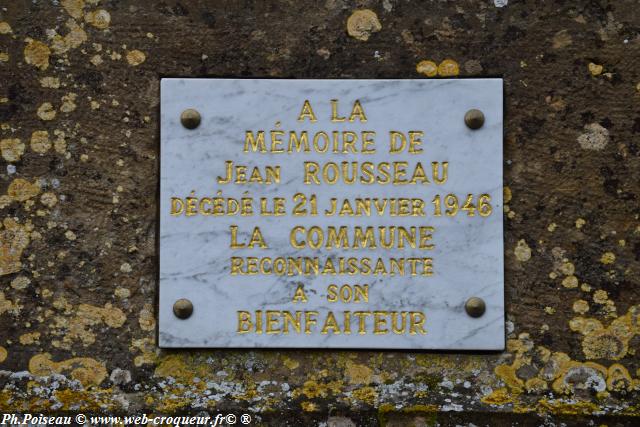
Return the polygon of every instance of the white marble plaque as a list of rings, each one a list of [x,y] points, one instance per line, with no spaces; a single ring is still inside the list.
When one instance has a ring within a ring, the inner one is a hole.
[[[160,250],[159,346],[163,347],[436,349],[459,350],[499,350],[504,348],[502,131],[503,127],[502,79],[408,80],[292,80],[168,79],[161,81]],[[202,117],[199,126],[191,130],[182,125],[181,114],[185,109],[195,109]],[[465,124],[465,113],[476,108],[484,114],[484,125],[474,131]],[[487,310],[479,317],[471,317],[464,306],[471,297],[482,298]],[[181,298],[192,302],[193,313],[183,320],[174,314],[174,303]]]

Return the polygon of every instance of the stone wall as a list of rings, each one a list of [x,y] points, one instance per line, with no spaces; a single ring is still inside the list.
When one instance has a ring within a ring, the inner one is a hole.
[[[640,394],[640,10],[635,0],[589,1],[462,0],[458,1],[257,1],[13,0],[0,3],[0,246],[0,412],[83,412],[179,414],[200,412],[247,412],[267,424],[390,425],[416,424],[539,425],[546,418],[580,426],[595,415],[594,425],[638,425]],[[160,351],[155,344],[156,329],[159,78],[167,76],[296,78],[419,78],[503,76],[505,86],[505,262],[508,346],[504,353],[337,351]]]

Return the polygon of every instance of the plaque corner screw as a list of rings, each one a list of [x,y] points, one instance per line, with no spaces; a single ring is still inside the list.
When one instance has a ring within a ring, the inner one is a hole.
[[[467,111],[464,117],[464,120],[467,127],[473,130],[476,130],[482,127],[485,121],[485,118],[483,112],[477,109],[472,109]]]
[[[466,301],[465,305],[465,309],[468,315],[475,318],[481,317],[485,313],[486,309],[486,305],[483,299],[476,297],[471,297]]]
[[[175,316],[181,319],[187,319],[192,315],[193,311],[193,305],[191,301],[187,299],[183,298],[176,301],[173,306],[173,311]]]
[[[201,119],[200,113],[194,109],[185,109],[181,114],[180,118],[182,125],[186,128],[191,130],[196,128],[200,125]]]

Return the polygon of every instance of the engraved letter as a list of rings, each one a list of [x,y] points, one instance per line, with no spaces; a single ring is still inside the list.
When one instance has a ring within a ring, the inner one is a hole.
[[[237,311],[238,320],[237,333],[242,334],[251,332],[252,327],[251,316],[250,312],[246,311]]]
[[[315,122],[318,120],[317,119],[308,100],[305,100],[303,105],[299,116],[297,120],[300,122],[304,121],[305,118],[309,118],[311,122]]]
[[[181,214],[183,212],[184,208],[184,203],[181,198],[173,197],[171,199],[171,209],[170,214],[173,216],[177,216]]]

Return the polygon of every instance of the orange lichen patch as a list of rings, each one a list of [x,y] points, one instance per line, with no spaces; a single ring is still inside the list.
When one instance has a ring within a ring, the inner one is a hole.
[[[104,324],[112,328],[119,328],[125,323],[126,317],[122,310],[107,303],[103,308],[86,304],[80,304],[77,308],[75,317],[69,318],[61,316],[56,317],[54,323],[54,332],[63,336],[62,341],[54,341],[53,345],[57,347],[68,349],[75,340],[80,340],[85,347],[94,343],[96,338],[95,334],[90,328]],[[54,307],[67,310],[67,305],[57,305],[54,301]]]
[[[12,31],[12,29],[9,23],[3,21],[1,22],[0,23],[0,34],[10,34]]]
[[[326,372],[321,371],[317,373],[310,379],[304,382],[302,388],[293,391],[293,396],[297,398],[303,395],[310,399],[319,398],[325,398],[333,394],[338,394],[341,392],[343,385],[343,381],[330,381],[326,382],[322,380],[318,381],[317,377],[322,377],[326,375]]]
[[[41,70],[46,70],[49,65],[49,59],[51,51],[47,45],[39,41],[28,38],[26,38],[27,44],[24,49],[24,53],[25,63],[33,65]]]
[[[40,119],[45,121],[49,121],[54,119],[56,115],[56,111],[53,106],[50,102],[43,102],[39,107],[37,111],[37,114]]]
[[[512,192],[510,188],[511,187],[505,186],[503,189],[503,203],[506,204],[510,202],[512,198]]]
[[[41,203],[45,206],[49,208],[52,208],[57,204],[58,200],[55,194],[50,192],[46,192],[44,193],[43,193],[40,199]]]
[[[572,330],[586,335],[594,331],[601,330],[603,329],[603,325],[599,320],[592,318],[577,317],[570,320],[569,325]]]
[[[155,344],[153,339],[149,338],[144,338],[140,339],[136,339],[132,340],[132,344],[130,347],[130,352],[139,351],[143,354],[138,355],[134,357],[134,365],[137,367],[148,364],[152,364],[156,362],[157,358],[155,351]]]
[[[298,361],[285,356],[283,356],[283,363],[288,369],[292,370],[297,369],[300,365],[300,363]]]
[[[13,200],[22,202],[30,199],[38,195],[40,191],[40,187],[37,180],[31,183],[21,178],[15,178],[9,185],[7,191],[7,195]]]
[[[640,305],[636,305],[630,307],[625,315],[619,317],[613,320],[609,328],[614,334],[621,337],[621,338],[630,339],[635,335],[640,335]]]
[[[459,75],[459,66],[457,62],[451,59],[445,59],[439,64],[438,69],[438,74],[442,77],[453,77]]]
[[[589,305],[587,301],[583,300],[578,300],[573,303],[573,311],[580,314],[584,314],[589,311]]]
[[[137,66],[141,64],[146,60],[146,56],[142,51],[138,50],[131,50],[126,53],[126,58],[128,63],[132,66]]]
[[[75,99],[76,101],[77,95],[74,93],[70,92],[62,97],[61,100],[62,100],[62,104],[60,107],[60,111],[64,113],[68,113],[74,111],[76,108]]]
[[[353,361],[348,361],[345,368],[346,370],[346,374],[350,384],[367,384],[371,382],[372,372],[371,368],[361,364],[357,364],[352,362]]]
[[[613,264],[615,262],[616,258],[615,254],[611,252],[606,252],[601,256],[600,261],[601,263],[606,265],[611,264]]]
[[[494,371],[496,374],[513,392],[517,393],[522,391],[525,385],[523,381],[517,377],[516,371],[522,364],[521,360],[511,365],[499,365],[494,368]]]
[[[430,60],[424,60],[419,62],[416,66],[416,71],[419,73],[424,75],[428,77],[435,77],[438,73],[438,67],[436,63]]]
[[[62,55],[68,51],[78,47],[88,39],[86,32],[72,19],[69,19],[66,23],[66,27],[70,30],[64,37],[56,33],[52,38],[51,47],[55,54]]]
[[[577,288],[579,284],[579,282],[576,276],[572,275],[565,277],[562,281],[562,286],[566,288]]]
[[[51,76],[47,76],[40,79],[40,83],[42,87],[47,88],[52,88],[56,89],[60,87],[60,78]]]
[[[528,261],[531,257],[531,250],[524,239],[522,239],[518,241],[516,246],[514,250],[514,254],[519,261],[524,262]]]
[[[356,399],[364,402],[372,406],[375,405],[378,397],[378,392],[372,387],[368,386],[357,389],[352,392],[352,396]]]
[[[145,304],[143,308],[140,313],[138,321],[140,326],[142,330],[146,331],[150,331],[155,329],[155,317],[153,313],[153,307],[149,304]]]
[[[18,276],[11,281],[11,286],[13,289],[20,290],[26,289],[31,282],[28,277],[22,276]]]
[[[130,297],[131,296],[131,292],[128,288],[122,287],[117,287],[114,292],[115,296],[121,299],[125,299]]]
[[[602,290],[598,290],[594,292],[593,297],[593,301],[598,304],[605,304],[608,300],[608,295],[606,291]]]
[[[32,333],[28,333],[22,334],[19,338],[19,342],[23,345],[39,344],[39,340],[41,335],[40,332],[30,332]]]
[[[382,26],[375,12],[369,9],[355,10],[347,21],[347,33],[354,38],[363,41],[367,41],[372,34],[381,30]]]
[[[609,326],[605,328],[601,322],[595,319],[578,317],[571,320],[570,325],[571,329],[585,335],[582,342],[583,352],[587,359],[601,359],[618,360],[622,358],[627,354],[629,341],[636,335],[640,334],[640,306],[635,305],[629,308],[627,314],[614,319]]]
[[[211,378],[215,375],[206,363],[199,363],[191,356],[187,354],[169,355],[162,358],[155,369],[154,376],[164,378],[172,378],[183,384],[189,384],[200,389],[206,388],[205,382],[200,380]],[[193,380],[197,378],[197,382]]]
[[[517,376],[517,371],[522,367],[531,363],[531,357],[527,354],[534,348],[534,344],[528,333],[523,333],[518,336],[518,339],[509,339],[507,342],[507,351],[514,354],[514,360],[510,365],[506,364],[497,365],[494,369],[495,373],[505,384],[514,395],[522,393],[525,388],[525,382]]]
[[[4,362],[7,359],[8,353],[6,349],[4,347],[0,346],[0,363]]]
[[[89,12],[84,16],[85,21],[95,27],[99,29],[104,29],[108,28],[111,20],[111,16],[107,11],[103,9],[98,10]]]
[[[504,405],[513,402],[514,396],[505,388],[500,388],[495,390],[488,395],[481,398],[481,402],[492,405]]]
[[[305,401],[300,403],[300,405],[304,412],[314,412],[319,410],[319,409],[318,405],[313,402]]]
[[[183,380],[191,380],[196,374],[194,371],[195,367],[184,362],[185,355],[170,355],[163,358],[156,368],[154,376],[159,377],[171,377]]]
[[[4,292],[0,291],[0,315],[4,314],[6,312],[11,312],[12,314],[16,314],[18,313],[20,308],[17,304],[18,303],[14,303],[11,301],[6,299],[5,296]]]
[[[500,365],[495,368],[495,373],[504,383],[506,387],[482,398],[483,403],[500,404],[513,402],[525,390],[531,393],[541,393],[548,389],[550,384],[553,392],[558,394],[593,393],[604,396],[610,391],[627,391],[640,389],[640,380],[632,378],[624,366],[615,363],[608,368],[599,363],[574,361],[565,353],[551,351],[541,346],[535,347],[528,334],[522,333],[515,339],[507,340],[507,351],[513,354],[514,361],[509,365]],[[600,320],[578,317],[570,321],[571,329],[584,334],[583,347],[586,357],[593,359],[617,359],[626,355],[628,342],[634,335],[640,333],[640,306],[632,306],[626,315],[615,319],[606,329]],[[526,379],[517,377],[521,369],[528,374]],[[534,359],[544,364],[540,368],[531,363]],[[519,407],[520,412],[528,408]]]
[[[97,386],[107,377],[107,371],[104,364],[92,358],[74,358],[58,362],[53,361],[50,354],[45,353],[33,356],[29,362],[29,370],[33,375],[40,376],[49,376],[55,373],[59,374],[63,374],[68,372],[72,379],[78,380],[84,387]]]
[[[559,269],[562,274],[566,276],[572,276],[575,272],[575,267],[573,263],[566,261],[561,264]]]
[[[585,390],[589,389],[597,391],[603,391],[606,387],[607,368],[599,364],[591,362],[585,362],[569,361],[559,376],[552,384],[552,389],[558,393],[563,394],[573,393],[578,390]]]
[[[70,31],[64,38],[65,43],[69,49],[73,49],[78,47],[88,39],[86,32],[79,26],[74,22],[68,20],[67,25]]]
[[[3,158],[8,162],[15,162],[19,161],[25,150],[25,144],[21,142],[21,140],[17,138],[8,138],[0,140],[0,148]]]
[[[84,5],[84,0],[61,0],[61,4],[69,15],[76,19],[82,18]]]
[[[582,344],[584,353],[587,359],[603,359],[618,360],[625,356],[628,350],[627,341],[621,339],[608,331],[600,330],[587,335],[583,340]]]
[[[608,391],[631,391],[640,387],[640,380],[634,380],[631,376],[626,368],[620,364],[616,363],[611,365],[608,369],[607,381],[606,382]]]
[[[29,223],[22,225],[18,223],[12,218],[5,218],[3,222],[4,228],[0,232],[0,275],[12,274],[21,270],[22,266],[20,258],[24,249],[28,246],[30,239],[29,233],[32,227]]]
[[[596,64],[592,62],[591,61],[588,65],[588,69],[589,73],[593,76],[597,76],[603,73],[603,66],[599,64]]]
[[[46,153],[51,147],[51,143],[49,139],[49,135],[48,131],[34,131],[31,136],[31,140],[30,144],[31,150],[37,153],[42,154]]]
[[[126,315],[118,308],[114,307],[108,302],[103,308],[81,303],[78,308],[78,315],[94,319],[96,323],[102,320],[108,326],[114,328],[119,328],[126,322]]]
[[[67,144],[65,138],[65,133],[62,131],[57,129],[53,131],[56,138],[53,143],[55,151],[60,154],[64,154],[66,150],[67,146]]]
[[[303,383],[302,392],[306,397],[311,399],[321,397],[326,397],[327,393],[327,389],[321,384],[314,380],[308,380]]]

